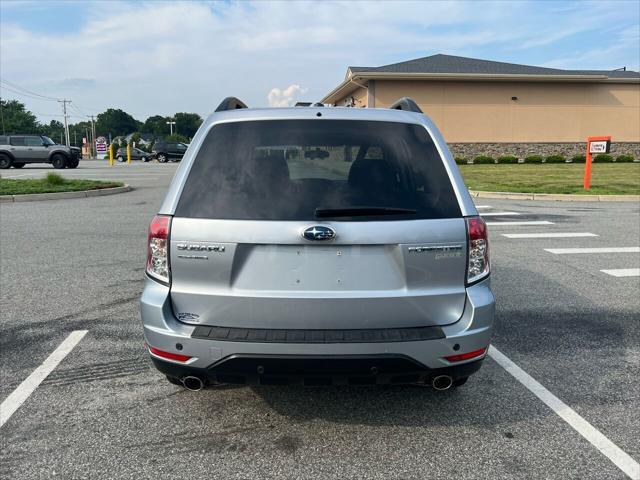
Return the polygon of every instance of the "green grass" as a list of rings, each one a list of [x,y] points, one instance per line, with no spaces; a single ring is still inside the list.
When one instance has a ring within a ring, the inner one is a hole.
[[[640,164],[597,164],[592,164],[591,190],[583,190],[584,164],[523,164],[511,165],[507,164],[489,165],[459,165],[460,170],[469,189],[479,191],[570,194],[602,195],[609,194],[640,194]]]
[[[55,173],[48,173],[44,179],[16,179],[0,178],[0,195],[8,195],[31,194],[90,190],[116,187],[124,185],[119,182],[107,182],[91,180],[68,180]]]

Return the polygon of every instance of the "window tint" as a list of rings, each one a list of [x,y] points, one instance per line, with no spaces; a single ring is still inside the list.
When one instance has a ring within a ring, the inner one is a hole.
[[[41,138],[39,137],[25,137],[25,142],[27,146],[42,146],[43,142]]]
[[[10,138],[10,142],[12,146],[25,146],[25,137],[19,136],[13,136]]]
[[[328,120],[298,121],[282,120],[226,123],[215,126],[208,134],[197,154],[176,209],[176,216],[199,218],[266,220],[315,220],[316,209],[342,209],[358,207],[377,207],[415,210],[415,214],[401,213],[391,215],[339,217],[340,221],[387,220],[461,217],[461,212],[444,166],[432,140],[423,126],[402,123]]]
[[[8,137],[6,136],[0,136],[0,145],[7,145],[8,143]]]

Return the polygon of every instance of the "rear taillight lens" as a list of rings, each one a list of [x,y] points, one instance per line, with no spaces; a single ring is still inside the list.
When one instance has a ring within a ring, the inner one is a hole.
[[[480,280],[488,275],[490,271],[489,248],[487,227],[485,222],[480,216],[472,217],[466,219],[467,226],[468,246],[467,273],[467,284],[471,284]]]
[[[171,217],[159,215],[154,217],[149,227],[148,238],[147,266],[146,271],[149,276],[165,284],[169,284],[170,280],[169,258],[168,257],[170,227],[171,223]]]
[[[467,360],[481,356],[485,354],[487,348],[482,348],[480,349],[469,352],[450,356],[443,357],[448,361],[451,362],[458,362]]]

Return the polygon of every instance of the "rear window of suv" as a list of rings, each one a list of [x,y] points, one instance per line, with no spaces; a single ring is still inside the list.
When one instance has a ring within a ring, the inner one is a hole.
[[[177,217],[252,220],[314,220],[318,218],[346,221],[455,218],[461,216],[461,211],[441,158],[426,129],[419,125],[390,122],[326,120],[273,120],[223,123],[212,128],[196,155],[175,212]],[[344,212],[359,212],[350,216]]]

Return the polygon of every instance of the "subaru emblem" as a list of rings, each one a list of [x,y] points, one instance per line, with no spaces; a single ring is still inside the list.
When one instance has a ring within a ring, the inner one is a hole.
[[[333,228],[326,226],[316,225],[307,228],[302,232],[302,236],[307,240],[314,241],[323,241],[330,240],[336,237],[336,233]]]

